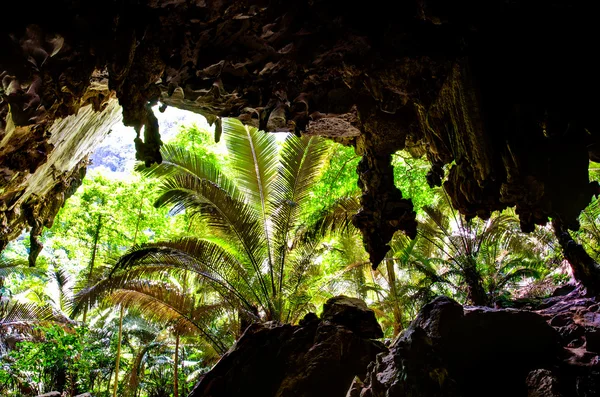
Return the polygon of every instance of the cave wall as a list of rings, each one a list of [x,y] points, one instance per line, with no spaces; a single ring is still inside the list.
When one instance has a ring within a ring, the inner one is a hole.
[[[9,19],[0,29],[0,72],[3,82],[0,131],[4,131],[10,117],[19,125],[35,129],[41,138],[30,137],[30,144],[45,146],[47,125],[77,111],[83,101],[92,101],[95,111],[113,92],[123,109],[123,122],[137,129],[136,148],[138,158],[148,164],[160,161],[158,124],[149,106],[159,102],[205,115],[211,124],[223,117],[233,117],[266,130],[323,135],[354,147],[363,158],[357,171],[362,194],[362,212],[353,220],[363,233],[365,244],[375,266],[386,253],[388,239],[399,229],[414,237],[417,228],[412,205],[392,183],[391,153],[405,148],[415,155],[425,155],[433,165],[427,179],[431,185],[443,185],[456,208],[469,217],[488,217],[492,211],[515,206],[525,232],[553,217],[570,229],[578,229],[577,216],[599,189],[588,181],[588,159],[600,160],[600,133],[594,113],[598,107],[599,65],[594,53],[599,33],[592,5],[585,1],[417,0],[402,2],[391,10],[385,2],[359,3],[317,0],[268,1],[180,0],[106,1],[100,7],[90,2],[65,0],[43,3],[14,14],[28,17]],[[107,79],[110,93],[85,97],[90,84],[98,74]]]
[[[87,157],[110,131],[111,127],[121,121],[121,110],[117,100],[111,99],[103,111],[96,112],[91,105],[83,106],[76,114],[55,120],[44,133],[48,137],[43,142],[47,152],[43,153],[44,159],[30,169],[30,159],[40,152],[36,147],[31,148],[27,139],[30,135],[36,133],[29,127],[7,128],[4,140],[8,143],[2,146],[2,153],[7,161],[0,163],[0,171],[5,177],[0,186],[0,247],[3,248],[7,243],[21,234],[25,228],[30,229],[31,242],[30,263],[32,267],[42,247],[38,238],[44,227],[50,228],[59,209],[81,184],[88,164]],[[28,165],[23,167],[14,161],[17,157]],[[24,142],[24,146],[13,148],[10,144]]]

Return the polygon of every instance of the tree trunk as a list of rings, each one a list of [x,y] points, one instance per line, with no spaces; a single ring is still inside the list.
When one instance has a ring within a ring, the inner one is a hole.
[[[100,233],[102,226],[102,216],[103,215],[99,214],[95,230],[92,250],[89,267],[87,277],[87,285],[89,286],[92,276],[95,264],[96,257],[98,244],[100,237]],[[86,323],[88,307],[85,305],[83,313],[83,324],[85,325]]]
[[[392,308],[395,322],[394,325],[394,337],[398,335],[402,331],[403,327],[402,322],[402,310],[400,307],[398,300],[398,296],[396,286],[396,280],[395,269],[393,260],[386,260],[386,264],[390,289],[392,300]]]
[[[488,306],[489,302],[488,297],[485,291],[481,277],[474,265],[468,265],[464,270],[465,283],[467,284],[467,301],[472,304],[478,306]]]
[[[113,371],[111,371],[109,375],[107,386],[106,395],[109,395],[110,391],[111,382],[113,373]]]
[[[141,217],[142,208],[144,199],[144,197],[142,196],[138,210],[138,215],[136,223],[136,227],[132,246],[135,246],[137,239]]]
[[[119,369],[121,354],[122,327],[124,311],[124,307],[125,306],[121,305],[120,312],[119,324],[118,339],[117,354],[116,358],[115,375],[115,379],[113,393],[113,397],[117,397],[118,384],[119,376]]]
[[[175,353],[174,362],[174,397],[178,397],[179,395],[178,378],[178,371],[179,359],[178,361],[179,351],[180,336],[177,332],[176,337]]]
[[[575,279],[585,287],[588,293],[595,295],[600,294],[600,265],[594,261],[585,250],[583,246],[575,242],[569,232],[560,221],[554,219],[552,222],[555,234],[562,248],[563,254],[571,266]]]

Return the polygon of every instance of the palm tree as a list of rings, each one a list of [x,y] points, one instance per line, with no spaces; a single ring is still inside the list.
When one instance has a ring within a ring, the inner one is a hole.
[[[428,250],[436,253],[441,261],[438,266],[437,281],[448,283],[460,295],[464,295],[466,303],[483,306],[488,305],[512,288],[522,279],[539,277],[541,271],[545,266],[535,235],[527,235],[520,232],[518,219],[511,213],[498,214],[485,221],[478,219],[466,220],[464,216],[458,214],[450,207],[448,197],[444,195],[446,199],[436,207],[423,207],[427,217],[420,225],[419,238],[430,244]]]
[[[600,227],[599,223],[600,219],[600,199],[596,196],[580,216],[581,230],[575,234],[582,242],[585,249],[597,263],[600,262]]]
[[[38,303],[25,299],[13,295],[12,291],[5,286],[5,279],[12,274],[16,274],[21,276],[28,275],[40,277],[44,274],[39,269],[29,267],[27,261],[21,260],[0,260],[0,348],[3,350],[4,343],[2,343],[4,338],[11,333],[17,333],[19,334],[31,332],[34,325],[51,321],[56,321],[57,319],[50,305],[43,302]]]
[[[190,307],[207,316],[234,310],[238,315],[240,324],[263,320],[295,321],[306,309],[305,277],[316,269],[312,261],[319,252],[319,245],[309,239],[297,239],[302,205],[307,200],[310,187],[320,172],[329,147],[323,139],[287,136],[279,146],[276,136],[243,125],[236,120],[227,120],[223,122],[224,141],[235,162],[224,172],[221,167],[210,162],[203,162],[200,155],[188,152],[176,146],[163,145],[163,164],[138,169],[147,176],[161,178],[160,195],[154,205],[171,207],[173,212],[185,211],[188,215],[207,224],[210,234],[136,246],[119,259],[108,276],[78,293],[76,308],[90,307],[108,295],[116,302],[147,308],[146,314],[157,317],[169,314],[171,321],[188,321],[194,329],[211,342],[216,350],[222,353],[228,347],[214,337],[221,331],[213,329],[189,316]],[[207,299],[202,305],[190,305],[188,301],[193,299],[188,290],[172,289],[173,280],[185,280]],[[178,306],[169,300],[174,299],[185,305]]]
[[[424,216],[420,216],[417,239],[412,240],[403,235],[396,234],[390,244],[391,248],[384,260],[385,265],[378,268],[380,285],[387,292],[381,306],[393,314],[397,333],[404,317],[403,309],[418,309],[436,295],[446,294],[476,305],[488,305],[515,287],[522,279],[539,277],[545,267],[542,254],[553,249],[547,235],[541,232],[530,235],[520,234],[518,219],[510,213],[495,215],[487,221],[476,219],[468,221],[453,210],[445,193],[438,192],[437,206],[423,206]],[[341,198],[330,208],[324,210],[312,233],[328,234],[333,228],[355,233],[350,220],[358,208],[357,198]],[[361,273],[360,266],[352,266]]]

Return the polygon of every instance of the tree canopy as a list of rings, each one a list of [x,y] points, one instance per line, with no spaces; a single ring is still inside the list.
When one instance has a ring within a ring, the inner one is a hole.
[[[198,375],[207,370],[230,347],[250,323],[270,321],[296,323],[330,297],[341,294],[362,298],[374,309],[387,338],[399,334],[426,302],[443,293],[463,303],[481,305],[510,305],[513,299],[551,294],[553,287],[573,281],[551,228],[541,226],[532,234],[522,234],[514,212],[493,213],[488,220],[467,219],[453,210],[443,190],[430,189],[427,183],[428,163],[403,151],[393,155],[394,183],[412,200],[418,215],[418,233],[415,239],[396,233],[381,266],[373,270],[352,219],[361,206],[355,168],[360,158],[353,149],[320,138],[266,133],[232,120],[221,121],[221,140],[215,143],[214,133],[189,125],[161,149],[163,163],[148,168],[140,163],[132,176],[93,169],[55,219],[54,225],[40,236],[44,246],[36,268],[27,267],[28,240],[26,236],[8,245],[0,263],[0,391],[6,395],[34,395],[56,389],[73,393],[92,391],[98,396],[121,395],[131,396],[186,395]],[[581,230],[573,235],[598,262],[598,203],[596,199],[581,216]],[[598,165],[590,164],[590,177],[599,179]]]

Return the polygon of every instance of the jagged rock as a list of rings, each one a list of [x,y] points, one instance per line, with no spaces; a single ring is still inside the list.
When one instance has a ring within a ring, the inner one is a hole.
[[[445,297],[440,297],[424,307],[409,328],[394,342],[387,355],[378,356],[376,364],[370,368],[361,397],[398,396],[442,397],[453,396],[526,396],[526,378],[529,372],[535,369],[550,367],[557,364],[560,351],[559,336],[540,316],[534,313],[509,309],[500,310],[485,308],[462,308],[457,302]]]
[[[414,321],[392,345],[388,354],[379,355],[375,363],[370,366],[367,378],[355,380],[348,395],[352,397],[462,396],[516,396],[543,397],[600,396],[600,356],[596,351],[595,338],[600,330],[599,304],[594,297],[584,297],[579,288],[565,296],[555,296],[546,299],[515,302],[515,306],[527,306],[527,310],[463,307],[449,298],[441,297],[423,307]]]
[[[375,317],[374,312],[368,308],[364,301],[356,298],[347,297],[342,295],[330,299],[324,304],[321,319],[336,324],[346,327],[360,337],[377,339],[383,337],[383,333],[381,328]]]
[[[586,346],[586,350],[600,354],[600,327],[590,330],[586,330],[585,334]]]
[[[408,328],[392,346],[389,353],[378,355],[375,364],[369,367],[370,371],[359,395],[363,397],[397,396],[408,397],[440,397],[461,396],[457,389],[456,382],[448,375],[448,370],[439,353],[436,349],[432,340],[421,327]],[[352,387],[358,389],[359,384],[355,382]]]
[[[374,360],[376,355],[387,350],[381,343],[364,337],[351,329],[364,331],[369,337],[382,334],[374,330],[371,318],[365,316],[366,306],[346,297],[330,302],[329,309],[324,310],[332,321],[320,320],[313,315],[307,316],[301,325],[270,325],[254,324],[249,327],[230,351],[224,355],[211,371],[204,375],[191,393],[189,397],[210,396],[216,397],[257,396],[275,396],[279,397],[294,396],[338,396],[343,397],[355,376],[364,377],[369,363]],[[361,321],[366,321],[366,325],[360,325]]]
[[[571,284],[566,284],[564,285],[559,287],[555,289],[552,295],[553,296],[563,296],[567,295],[575,290],[576,286],[577,285]]]
[[[563,395],[560,391],[556,377],[552,373],[551,371],[544,369],[539,369],[529,373],[526,380],[528,391],[527,397],[563,397]]]
[[[492,211],[514,206],[525,231],[556,218],[568,229],[578,228],[577,215],[600,189],[588,179],[588,160],[600,160],[600,128],[596,115],[599,62],[590,49],[595,47],[595,6],[592,2],[542,1],[407,0],[388,13],[387,5],[314,0],[160,2],[155,0],[98,3],[59,0],[50,2],[13,2],[12,16],[0,26],[0,147],[7,145],[4,134],[10,124],[36,130],[27,136],[28,155],[11,156],[11,166],[0,170],[0,177],[12,181],[14,171],[34,170],[44,162],[50,149],[45,131],[53,121],[76,113],[86,100],[101,111],[105,97],[85,95],[95,75],[104,75],[123,108],[123,122],[138,129],[137,157],[148,164],[160,161],[160,138],[150,106],[156,102],[204,114],[211,123],[222,117],[233,117],[262,128],[325,135],[354,146],[361,156],[360,175],[363,208],[355,222],[361,229],[374,266],[385,254],[390,237],[399,229],[414,237],[414,210],[391,181],[390,154],[399,149],[426,156],[433,166],[427,180],[434,185],[443,185],[455,207],[468,217],[488,217]],[[444,182],[444,165],[450,168]]]
[[[25,228],[30,228],[31,246],[29,261],[32,266],[42,247],[37,237],[42,233],[43,227],[51,227],[55,216],[68,197],[72,195],[79,186],[85,174],[88,154],[102,141],[114,124],[120,121],[120,108],[116,100],[109,97],[101,110],[97,112],[92,104],[84,105],[73,115],[46,124],[43,129],[37,129],[33,126],[20,127],[14,126],[6,129],[3,143],[0,147],[0,173],[11,176],[0,181],[0,201],[5,204],[0,210],[0,249],[8,242],[21,234]],[[44,145],[43,159],[32,168],[22,167],[22,161],[42,155],[39,145],[30,145],[32,136]],[[104,89],[100,86],[95,86],[95,95],[102,95],[108,91],[105,84]],[[16,157],[24,160],[15,161]]]

